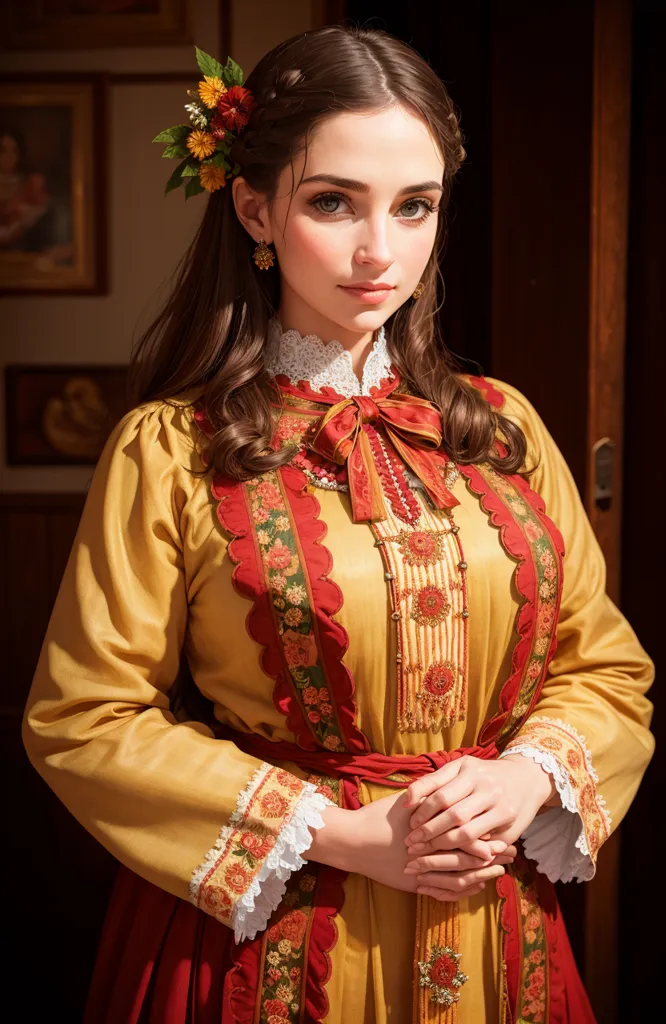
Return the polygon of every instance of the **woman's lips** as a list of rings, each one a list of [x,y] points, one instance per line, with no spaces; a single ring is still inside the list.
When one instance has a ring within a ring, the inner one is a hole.
[[[356,288],[345,286],[339,286],[350,295],[365,303],[373,304],[377,304],[385,300],[391,293],[395,289],[391,288],[370,290],[362,288]]]

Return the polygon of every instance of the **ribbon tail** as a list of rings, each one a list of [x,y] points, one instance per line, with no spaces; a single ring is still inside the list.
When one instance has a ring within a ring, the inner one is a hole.
[[[415,448],[407,444],[389,427],[387,431],[396,450],[422,482],[437,508],[453,508],[461,503],[451,492],[446,486],[440,471],[438,461],[431,452]]]
[[[347,470],[353,522],[386,520],[387,513],[380,479],[373,459],[369,440],[366,431],[360,428],[355,445],[347,460]]]

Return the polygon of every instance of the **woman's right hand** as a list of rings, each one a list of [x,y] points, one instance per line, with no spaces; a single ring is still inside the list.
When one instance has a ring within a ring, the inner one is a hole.
[[[408,857],[404,840],[410,829],[409,821],[414,808],[404,808],[404,793],[400,791],[351,811],[329,806],[323,813],[325,828],[314,829],[311,848],[303,854],[304,858],[321,862],[348,872],[358,873],[396,889],[413,892],[421,891],[441,900],[457,900],[479,893],[486,882],[495,879],[504,873],[504,864],[512,862],[516,850],[502,842],[477,840],[464,849],[448,851],[446,858],[441,859],[441,870],[428,873],[427,887],[421,884],[418,874],[405,873]]]

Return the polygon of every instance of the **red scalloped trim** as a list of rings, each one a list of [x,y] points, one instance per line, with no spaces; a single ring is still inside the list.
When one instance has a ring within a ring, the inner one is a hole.
[[[371,750],[369,741],[356,724],[358,710],[355,699],[355,682],[349,669],[342,660],[349,646],[349,636],[343,626],[333,618],[343,605],[343,590],[329,577],[334,563],[330,551],[323,543],[329,527],[320,517],[321,508],[318,499],[307,490],[308,482],[303,470],[287,465],[279,469],[296,527],[295,538],[300,549],[313,611],[313,622],[320,658],[338,713],[338,718],[347,750],[352,753],[365,753]]]
[[[319,882],[317,889],[309,942],[305,991],[304,1024],[320,1024],[329,1014],[329,1001],[325,987],[332,975],[332,963],[330,954],[338,939],[338,928],[334,918],[341,912],[344,902],[344,882],[348,874],[333,868],[321,867],[319,873]]]
[[[221,1024],[254,1024],[257,994],[261,981],[261,967],[263,940],[264,933],[260,933],[254,940],[246,940],[239,946],[233,941],[230,948],[231,966],[225,975]]]
[[[484,726],[479,738],[480,745],[496,740],[509,714],[519,691],[525,667],[532,648],[532,636],[535,625],[535,610],[537,594],[537,576],[529,544],[500,496],[490,489],[477,467],[472,465],[460,465],[459,470],[467,479],[473,492],[479,497],[481,507],[488,515],[492,524],[499,528],[500,542],[509,555],[518,562],[513,576],[517,591],[525,599],[516,617],[516,630],[520,637],[513,650],[511,672],[500,693],[498,713]],[[563,539],[558,529],[545,513],[545,502],[519,475],[509,475],[510,479],[539,518],[558,556],[560,585],[556,603],[555,623],[558,616],[561,603],[562,560],[564,553]],[[523,718],[527,718],[538,699],[551,660],[557,644],[555,627],[546,657],[540,685],[536,689],[529,708]]]
[[[501,409],[505,403],[505,395],[500,391],[483,376],[478,376],[464,375],[469,382],[481,392],[485,400],[495,408]]]
[[[254,529],[244,487],[240,482],[218,476],[213,481],[211,493],[218,501],[217,512],[218,518],[225,530],[233,536],[228,548],[230,558],[236,563],[232,572],[232,581],[238,593],[253,603],[246,617],[246,627],[249,634],[262,648],[259,658],[262,670],[274,680],[273,701],[278,711],[287,718],[287,727],[296,737],[298,743],[308,749],[318,749],[290,682],[290,672],[285,662],[283,648],[276,633],[269,590],[266,585]]]
[[[310,399],[316,402],[332,405],[347,400],[347,396],[342,395],[329,386],[325,386],[320,390],[314,390],[305,379],[294,385],[286,374],[278,374],[273,378],[278,385],[280,390],[297,397]],[[394,391],[401,381],[401,377],[397,369],[392,368],[393,378],[383,378],[378,386],[373,386],[370,390],[370,395],[373,399],[385,397]]]

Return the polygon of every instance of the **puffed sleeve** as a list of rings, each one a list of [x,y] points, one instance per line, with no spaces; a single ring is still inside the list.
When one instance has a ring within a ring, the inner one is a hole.
[[[540,464],[529,480],[531,488],[544,498],[547,513],[561,531],[565,547],[562,605],[557,630],[557,647],[537,706],[502,754],[520,753],[535,760],[552,775],[562,805],[540,813],[522,836],[525,852],[552,881],[588,880],[594,876],[598,850],[626,814],[651,757],[655,743],[649,728],[653,707],[645,695],[654,678],[654,665],[626,619],[606,593],[606,564],[568,465],[535,409],[519,391],[499,381],[493,382],[507,400],[502,412],[523,427],[529,443],[527,465]]]
[[[196,479],[187,470],[195,446],[182,428],[182,411],[165,402],[151,402],[130,411],[114,429],[97,464],[78,529],[45,636],[23,720],[23,741],[31,763],[79,822],[122,863],[151,882],[197,906],[234,929],[237,942],[263,929],[285,890],[286,877],[305,863],[300,854],[311,845],[310,827],[321,827],[325,800],[310,783],[240,751],[232,742],[215,738],[209,727],[197,722],[178,722],[169,709],[168,691],[177,675],[189,618],[180,521]]]

